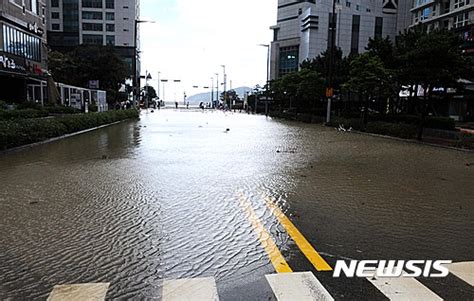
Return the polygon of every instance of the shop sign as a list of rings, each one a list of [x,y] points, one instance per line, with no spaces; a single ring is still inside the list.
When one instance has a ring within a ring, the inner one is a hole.
[[[6,56],[7,55],[0,54],[0,67],[4,69],[16,69],[16,64],[14,59]]]
[[[34,23],[28,23],[28,29],[29,31],[34,33],[37,34],[41,35],[45,32],[44,31],[42,28],[38,27],[37,23],[36,22]]]

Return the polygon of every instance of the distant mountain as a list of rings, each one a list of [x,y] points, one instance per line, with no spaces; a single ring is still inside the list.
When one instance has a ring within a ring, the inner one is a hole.
[[[211,100],[211,93],[209,92],[204,92],[206,93],[201,93],[197,94],[187,97],[187,101],[192,105],[194,104],[198,104],[201,102],[210,102]],[[242,100],[246,92],[251,92],[253,88],[245,87],[240,87],[233,89],[233,91],[234,89]],[[220,90],[219,90],[219,94],[220,94],[224,91]],[[215,98],[215,94],[216,92],[214,90],[214,100]]]

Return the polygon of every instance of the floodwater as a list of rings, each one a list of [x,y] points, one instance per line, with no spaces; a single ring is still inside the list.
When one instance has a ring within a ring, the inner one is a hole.
[[[159,299],[162,279],[214,276],[222,289],[253,281],[257,277],[274,271],[239,203],[239,194],[246,196],[288,260],[298,256],[294,245],[262,200],[262,195],[272,196],[324,256],[334,258],[394,259],[435,258],[472,261],[473,238],[474,154],[342,132],[320,126],[281,121],[259,116],[234,113],[162,110],[143,114],[141,120],[126,122],[84,134],[17,152],[0,155],[0,300],[45,299],[54,285],[65,283],[111,282],[108,298]]]

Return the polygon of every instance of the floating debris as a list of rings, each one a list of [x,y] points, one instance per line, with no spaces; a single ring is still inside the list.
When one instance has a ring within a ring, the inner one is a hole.
[[[345,132],[350,132],[352,131],[352,127],[349,127],[347,130],[344,126],[344,124],[340,124],[338,128],[337,129],[338,131]]]

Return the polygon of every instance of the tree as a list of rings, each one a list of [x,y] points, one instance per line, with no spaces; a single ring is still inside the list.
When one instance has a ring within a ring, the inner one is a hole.
[[[370,101],[373,97],[388,91],[390,86],[390,75],[388,71],[384,66],[383,63],[379,57],[369,52],[366,52],[354,58],[350,64],[349,80],[345,83],[344,88],[357,92],[365,102],[364,111],[364,123],[366,124],[368,120],[368,113]]]
[[[112,46],[86,45],[81,45],[68,53],[50,52],[48,64],[53,77],[56,81],[81,87],[87,87],[89,80],[99,80],[99,89],[107,91],[107,99],[109,103],[116,101],[118,96],[118,91],[122,83],[124,83],[128,75],[127,67],[121,57],[119,57]]]
[[[350,58],[344,56],[341,48],[337,47],[334,51],[333,62],[333,87],[336,89],[340,89],[341,85],[346,81],[349,69]],[[327,78],[328,80],[330,61],[330,51],[326,50],[319,55],[315,58],[311,60],[307,60],[303,61],[300,65],[301,69],[307,69],[311,70],[316,71],[325,79],[325,86],[329,85],[328,84]]]
[[[240,99],[238,95],[235,90],[228,90],[230,91],[226,91],[225,94],[222,91],[220,98],[223,101],[231,101],[231,104],[234,101],[240,101]],[[228,98],[224,99],[225,95]]]
[[[427,114],[428,106],[431,102],[434,88],[460,87],[458,80],[463,76],[467,76],[470,71],[470,67],[472,63],[469,58],[463,56],[461,48],[462,42],[461,38],[455,33],[446,31],[432,31],[428,33],[424,32],[419,29],[407,32],[397,38],[396,47],[396,53],[399,64],[399,69],[398,76],[402,84],[412,87],[413,98],[417,100],[421,117],[418,129],[418,140],[422,138],[423,129],[425,118]],[[423,91],[423,96],[420,100],[417,96],[418,87],[421,87]]]
[[[153,99],[157,97],[157,95],[156,91],[153,86],[146,86],[142,88],[142,93],[147,96],[150,98],[148,99]]]
[[[368,44],[366,48],[367,52],[379,57],[387,69],[392,69],[396,68],[396,65],[394,51],[394,47],[392,42],[388,36],[385,38],[369,38]]]

